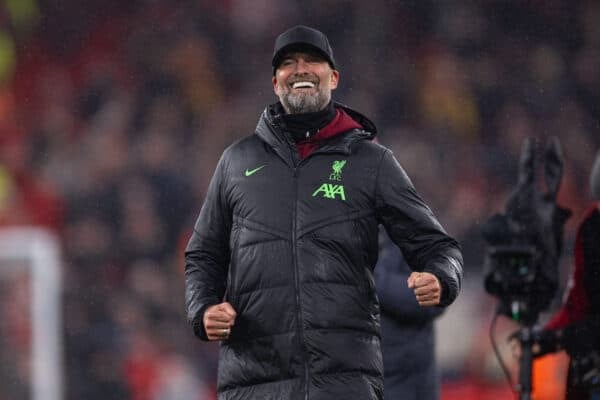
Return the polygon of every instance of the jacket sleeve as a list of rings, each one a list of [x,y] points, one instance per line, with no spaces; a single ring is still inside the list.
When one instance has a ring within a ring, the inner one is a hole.
[[[206,197],[185,252],[185,296],[188,322],[193,326],[194,333],[203,340],[207,340],[202,320],[204,312],[208,306],[221,303],[225,293],[230,254],[229,247],[229,239],[231,227],[232,215],[224,194],[224,177],[226,173],[226,153],[224,153],[219,162],[210,183]]]
[[[413,270],[432,273],[439,279],[442,287],[442,297],[440,306],[447,306],[455,300],[461,288],[463,260],[459,245],[456,241],[447,234],[429,208],[417,193],[411,181],[390,150],[385,149],[377,174],[376,191],[376,208],[378,217],[392,240],[401,250],[409,265]]]
[[[403,323],[413,323],[418,324],[432,321],[443,313],[444,308],[436,307],[421,307],[416,300],[413,290],[408,288],[407,280],[410,273],[410,269],[399,248],[395,246],[386,234],[382,233],[380,236],[381,243],[378,261],[375,270],[375,276],[377,292],[381,307],[381,312],[386,314]]]

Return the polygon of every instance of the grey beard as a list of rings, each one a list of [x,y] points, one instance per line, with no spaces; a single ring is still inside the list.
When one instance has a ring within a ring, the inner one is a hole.
[[[305,94],[307,93],[294,94],[289,91],[280,96],[280,100],[287,113],[292,114],[297,114],[315,112],[322,110],[330,101],[330,97],[321,91],[319,90],[314,94]]]

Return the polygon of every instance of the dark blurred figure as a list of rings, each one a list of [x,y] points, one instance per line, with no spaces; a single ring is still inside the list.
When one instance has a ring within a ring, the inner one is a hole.
[[[600,247],[598,246],[600,238],[600,153],[597,154],[591,175],[591,192],[594,202],[584,215],[578,229],[575,244],[575,264],[566,299],[562,306],[546,325],[540,334],[538,340],[537,356],[565,349],[570,357],[569,371],[567,381],[566,400],[600,400]]]
[[[382,347],[384,366],[384,398],[410,400],[438,400],[440,390],[439,377],[435,361],[435,343],[434,320],[443,313],[444,308],[434,307],[421,307],[417,302],[412,291],[407,287],[406,283],[411,271],[399,248],[392,242],[387,234],[382,231],[380,238],[380,254],[375,270],[376,284],[381,310]]]

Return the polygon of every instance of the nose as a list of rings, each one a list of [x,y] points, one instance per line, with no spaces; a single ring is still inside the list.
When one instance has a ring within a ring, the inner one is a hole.
[[[302,58],[299,58],[296,65],[296,72],[303,72],[308,71],[309,64]]]

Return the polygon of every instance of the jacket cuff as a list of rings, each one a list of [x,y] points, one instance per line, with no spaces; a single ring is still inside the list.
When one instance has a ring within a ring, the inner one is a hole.
[[[203,316],[206,309],[208,305],[201,307],[200,309],[194,318],[191,322],[194,334],[200,339],[204,341],[209,341],[203,323]]]
[[[452,302],[450,299],[450,289],[448,283],[444,280],[439,277],[438,276],[439,283],[440,281],[441,291],[441,297],[439,307],[444,307],[448,305]]]
[[[460,288],[460,277],[457,272],[453,263],[449,258],[442,266],[438,262],[428,266],[424,271],[431,273],[437,277],[440,283],[442,292],[439,307],[445,307],[451,304],[457,298]]]

